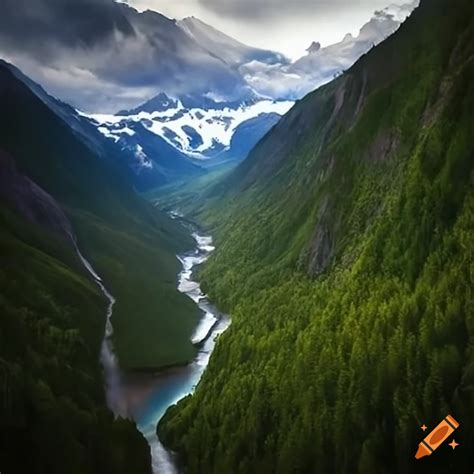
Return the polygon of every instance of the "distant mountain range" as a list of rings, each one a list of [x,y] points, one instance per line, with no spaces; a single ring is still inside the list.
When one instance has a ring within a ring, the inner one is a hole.
[[[357,37],[348,34],[340,43],[324,48],[314,41],[307,50],[307,55],[292,63],[281,54],[250,47],[226,35],[196,18],[189,18],[176,22],[176,26],[204,50],[238,73],[247,86],[240,89],[241,94],[238,98],[226,96],[219,88],[205,94],[198,90],[175,95],[171,90],[163,91],[143,104],[128,111],[122,111],[115,115],[93,114],[89,116],[105,136],[136,153],[135,169],[150,167],[155,149],[150,149],[147,145],[151,139],[160,144],[161,153],[169,152],[181,160],[190,159],[205,167],[226,161],[241,160],[278,121],[278,117],[287,112],[296,100],[317,86],[327,82],[353,64],[358,58],[396,30],[418,2],[413,2],[403,6],[392,6],[375,13],[373,18],[362,27]]]
[[[159,137],[149,132],[139,123],[131,125],[138,133],[140,137],[140,144],[131,138],[134,133],[129,129],[126,141],[117,136],[115,140],[110,140],[101,133],[103,129],[90,120],[79,113],[69,105],[51,96],[41,87],[12,65],[0,60],[0,66],[7,70],[21,82],[27,85],[43,103],[67,124],[75,134],[93,153],[107,160],[113,159],[121,168],[128,181],[132,183],[140,190],[165,184],[175,179],[201,174],[205,171]]]
[[[191,160],[203,166],[213,165],[217,162],[243,159],[248,151],[274,126],[280,117],[292,107],[293,101],[276,101],[257,98],[240,103],[218,103],[206,98],[201,104],[194,98],[185,97],[181,100],[175,100],[162,93],[156,97],[130,113],[122,112],[118,115],[94,115],[88,116],[103,135],[111,139],[123,148],[133,148],[136,153],[136,165],[138,169],[151,166],[157,151],[156,148],[150,149],[149,144],[153,140],[156,144],[160,143],[161,153],[171,155],[177,160]]]
[[[45,0],[40,1],[43,14],[42,24],[35,15],[12,16],[13,0],[6,0],[7,7],[0,19],[0,53],[45,87],[47,91],[85,112],[77,112],[63,104],[61,112],[68,122],[97,147],[113,147],[134,172],[134,181],[138,188],[143,189],[202,173],[204,168],[223,162],[242,159],[291,107],[295,101],[348,68],[362,55],[395,31],[416,5],[417,0],[402,6],[392,6],[376,13],[355,38],[349,34],[339,43],[323,48],[316,41],[310,45],[305,56],[293,62],[280,53],[247,46],[194,17],[176,21],[152,11],[139,12],[126,4],[103,0],[95,0],[90,14],[94,13],[94,19],[84,32],[80,17],[74,16],[70,8],[59,9]],[[110,144],[98,143],[97,135],[92,136],[91,125],[97,128]],[[36,34],[34,42],[28,35],[28,26],[34,25],[45,34]],[[71,23],[68,28],[57,28],[58,16]],[[56,28],[45,28],[50,18]],[[27,33],[18,38],[19,29]]]
[[[266,64],[256,61],[250,62],[240,67],[239,71],[250,86],[257,92],[263,95],[282,99],[297,100],[318,87],[330,81],[350,67],[363,55],[397,30],[402,23],[418,4],[420,0],[408,0],[405,5],[391,5],[384,9],[375,12],[373,17],[361,28],[359,34],[355,37],[349,33],[345,36],[341,42],[325,47],[315,41],[307,48],[307,55],[291,63],[281,63],[275,66]]]

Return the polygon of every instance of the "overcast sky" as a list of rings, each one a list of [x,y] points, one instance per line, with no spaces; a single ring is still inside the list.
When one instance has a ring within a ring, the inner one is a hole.
[[[195,16],[228,34],[250,45],[279,51],[295,59],[301,57],[312,41],[319,41],[323,46],[340,41],[348,31],[356,35],[361,26],[370,19],[374,11],[392,4],[404,4],[409,0],[126,0],[130,4],[139,10],[152,9],[169,17],[180,19],[187,16]]]
[[[209,94],[234,100],[258,80],[270,81],[272,89],[280,87],[300,76],[283,71],[284,65],[268,67],[261,62],[258,70],[237,71],[218,58],[220,53],[211,54],[185,35],[182,30],[158,15],[142,15],[109,0],[0,0],[0,57],[14,64],[54,95],[82,110],[106,112],[132,108],[163,91],[175,96],[187,93]],[[392,1],[405,5],[408,0],[126,0],[139,10],[151,9],[172,18],[181,18],[193,15],[249,45],[282,52],[293,59],[301,58],[312,41],[319,41],[323,46],[341,41],[347,33],[357,34],[359,29],[372,17],[376,9],[382,9]]]

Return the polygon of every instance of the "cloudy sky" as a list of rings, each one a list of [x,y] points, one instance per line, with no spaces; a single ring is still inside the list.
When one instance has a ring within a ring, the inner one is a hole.
[[[348,31],[355,35],[360,28],[372,15],[375,10],[383,8],[391,4],[405,4],[409,0],[125,0],[139,10],[151,9],[170,17],[180,19],[187,16],[195,16],[230,35],[250,45],[279,51],[294,59],[302,56],[312,41],[319,41],[323,46],[340,41]]]
[[[375,10],[384,8],[391,2],[405,5],[408,0],[123,0],[119,3],[111,0],[0,0],[0,57],[15,65],[50,93],[84,111],[114,112],[135,107],[162,91],[175,97],[189,94],[231,101],[244,99],[259,80],[272,81],[272,90],[282,90],[273,98],[287,98],[294,95],[286,86],[288,80],[304,84],[306,76],[319,71],[306,71],[304,79],[299,72],[285,70],[287,62],[278,55],[236,47],[233,53],[218,37],[196,39],[179,25],[167,19],[194,16],[249,45],[283,53],[292,59],[300,58],[311,43],[318,40],[323,46],[339,42],[348,32],[356,35],[361,27],[372,17]],[[369,41],[369,47],[386,36],[382,27],[376,27],[375,37]],[[358,58],[353,57],[337,66],[336,70],[347,67]],[[302,93],[322,83],[311,79]],[[149,12],[142,14],[122,3],[127,3],[140,11],[150,9],[165,15]],[[260,72],[243,68],[256,62]],[[228,58],[225,53],[237,54],[237,59]],[[210,53],[211,43],[219,49]],[[333,51],[331,61],[338,59]]]

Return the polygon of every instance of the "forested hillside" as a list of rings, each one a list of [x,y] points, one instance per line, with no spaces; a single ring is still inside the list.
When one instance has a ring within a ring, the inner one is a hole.
[[[5,66],[0,65],[0,103],[3,111],[0,117],[0,148],[10,155],[19,170],[58,201],[70,220],[80,248],[103,278],[117,302],[114,312],[115,344],[123,368],[153,368],[186,361],[193,357],[194,349],[189,339],[198,316],[193,304],[176,290],[176,276],[180,268],[176,253],[193,247],[193,240],[168,217],[158,212],[133,191],[128,169],[119,156],[99,155],[78,137],[74,131]],[[176,319],[168,318],[171,309],[176,312]]]
[[[3,473],[46,473],[50,474],[77,473],[144,474],[150,472],[150,453],[147,445],[131,421],[116,421],[105,405],[103,382],[99,359],[100,344],[104,333],[106,303],[95,284],[84,274],[70,244],[61,237],[28,223],[2,205],[0,211],[0,464]]]
[[[0,417],[0,471],[4,474],[16,473],[143,474],[152,472],[149,447],[133,422],[115,418],[106,406],[103,375],[99,360],[101,343],[105,330],[107,302],[76,254],[74,240],[102,277],[105,284],[117,299],[113,320],[116,331],[115,345],[125,368],[156,366],[185,361],[193,356],[194,348],[188,340],[197,316],[192,306],[176,292],[176,276],[179,266],[174,254],[191,246],[193,242],[165,216],[161,215],[133,191],[116,156],[99,156],[26,84],[20,80],[2,63],[0,67]],[[170,307],[176,308],[181,321],[168,318]],[[177,338],[172,344],[169,340],[170,335]]]
[[[375,48],[342,76],[299,102],[260,143],[241,166],[203,198],[194,215],[216,231],[217,250],[202,271],[202,279],[211,298],[232,314],[233,325],[220,339],[209,366],[195,393],[171,409],[159,426],[160,437],[179,454],[185,473],[359,473],[363,474],[472,472],[474,464],[474,340],[474,273],[474,143],[474,5],[471,0],[424,0],[397,33]],[[421,425],[433,428],[450,412],[462,425],[454,437],[460,445],[454,452],[448,445],[429,457],[416,462],[414,455],[424,434]]]

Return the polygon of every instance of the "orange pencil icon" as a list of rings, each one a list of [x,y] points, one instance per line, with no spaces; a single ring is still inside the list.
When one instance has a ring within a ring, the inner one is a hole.
[[[417,459],[430,455],[459,427],[459,423],[449,414],[437,427],[433,429],[429,435],[420,443],[417,451],[415,457]]]

